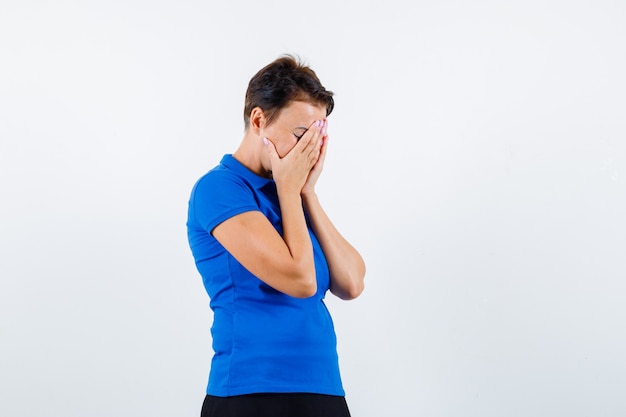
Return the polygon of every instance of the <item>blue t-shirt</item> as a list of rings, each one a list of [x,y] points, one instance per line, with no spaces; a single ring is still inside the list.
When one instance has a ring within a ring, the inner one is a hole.
[[[211,365],[207,393],[216,396],[230,396],[254,393],[291,393],[295,392],[344,395],[339,370],[334,327],[331,317],[323,301],[330,284],[328,265],[318,241],[309,227],[313,247],[317,281],[317,292],[313,297],[303,299],[295,298],[273,289],[244,268],[211,234],[212,230],[223,221],[244,212],[261,211],[282,235],[282,229],[279,202],[274,181],[254,174],[231,155],[225,155],[220,164],[198,180],[191,193],[187,223],[189,243],[197,266],[210,299],[210,306],[214,313],[214,322],[211,328],[214,354]]]

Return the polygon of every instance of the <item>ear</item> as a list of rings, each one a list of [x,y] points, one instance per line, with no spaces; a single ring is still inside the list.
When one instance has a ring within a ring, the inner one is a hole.
[[[250,113],[249,124],[250,128],[255,134],[259,135],[261,129],[265,127],[267,119],[265,114],[263,110],[259,107],[254,107]]]

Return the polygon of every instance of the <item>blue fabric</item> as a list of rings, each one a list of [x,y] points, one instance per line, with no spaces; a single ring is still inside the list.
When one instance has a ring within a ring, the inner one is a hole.
[[[211,365],[207,394],[221,397],[255,393],[287,393],[298,392],[345,396],[340,377],[334,328],[331,317],[323,301],[330,284],[328,266],[320,245],[309,227],[309,232],[312,240],[317,278],[317,294],[307,299],[293,298],[272,288],[252,274],[227,252],[211,234],[212,230],[222,222],[240,213],[251,211],[261,211],[282,235],[279,201],[274,181],[256,175],[230,155],[225,155],[220,164],[197,181],[191,194],[187,223],[189,243],[197,266],[210,299],[210,306],[214,313],[212,332],[214,354]]]

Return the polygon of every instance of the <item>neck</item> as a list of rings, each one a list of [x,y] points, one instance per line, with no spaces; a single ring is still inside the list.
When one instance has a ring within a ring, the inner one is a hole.
[[[233,153],[233,157],[257,175],[268,178],[271,178],[271,171],[264,166],[264,160],[263,155],[267,152],[261,138],[247,131],[238,149]]]

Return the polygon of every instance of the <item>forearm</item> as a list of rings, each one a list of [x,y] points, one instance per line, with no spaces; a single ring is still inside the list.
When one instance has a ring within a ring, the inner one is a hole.
[[[281,211],[283,234],[283,238],[293,259],[299,270],[299,274],[303,274],[308,277],[315,284],[315,269],[312,244],[310,238],[302,206],[302,199],[299,193],[279,188],[278,194]]]
[[[364,287],[365,263],[358,252],[338,231],[322,207],[317,196],[313,191],[302,195],[306,212],[309,216],[313,230],[321,246],[328,263],[331,277],[331,291],[340,298],[347,299],[354,299],[362,292]]]

